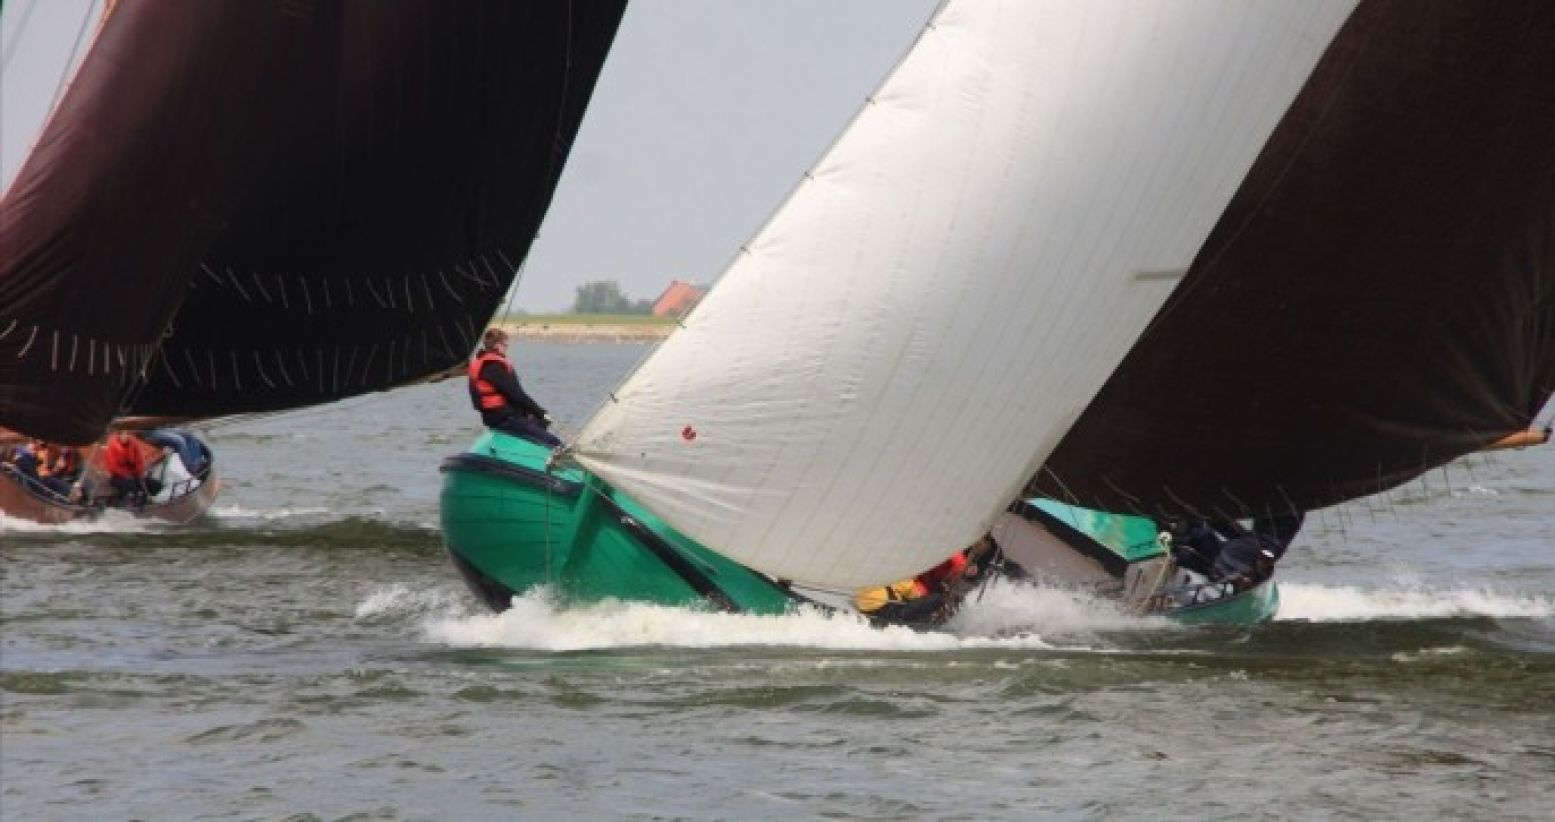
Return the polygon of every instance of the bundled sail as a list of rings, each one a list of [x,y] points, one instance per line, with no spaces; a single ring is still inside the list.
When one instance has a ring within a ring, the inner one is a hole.
[[[1555,390],[1555,8],[1539,1],[1492,3],[1433,0],[1407,3],[1364,2],[1340,31],[1196,257],[1188,276],[1036,477],[1030,491],[1112,511],[1233,516],[1316,508],[1383,491],[1528,425]]]
[[[981,535],[1058,443],[1188,268],[1355,3],[951,2],[941,9],[913,49],[838,142],[733,264],[698,309],[583,429],[573,450],[579,462],[701,544],[773,576],[818,585],[850,587],[898,578],[928,567]]]
[[[345,0],[337,3],[234,2],[184,3],[148,1],[113,5],[85,62],[0,207],[0,425],[58,442],[89,443],[117,416],[127,413],[195,417],[299,407],[415,381],[461,363],[515,276],[545,211],[625,5],[617,2],[462,2]]]

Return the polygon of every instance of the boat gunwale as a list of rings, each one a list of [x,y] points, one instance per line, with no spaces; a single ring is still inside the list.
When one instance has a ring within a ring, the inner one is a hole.
[[[583,483],[564,479],[553,474],[536,470],[509,460],[467,452],[445,457],[439,467],[440,472],[457,472],[489,475],[565,496],[574,497],[583,493]]]

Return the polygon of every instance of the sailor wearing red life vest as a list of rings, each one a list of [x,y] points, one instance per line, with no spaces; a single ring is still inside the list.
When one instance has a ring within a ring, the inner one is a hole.
[[[507,336],[500,328],[489,328],[484,332],[481,348],[470,362],[468,370],[470,400],[475,409],[481,413],[483,422],[486,426],[552,447],[561,446],[563,442],[547,430],[551,420],[547,411],[525,393],[512,366],[506,358]]]
[[[148,496],[156,495],[161,489],[161,481],[146,476],[147,466],[145,456],[140,449],[138,441],[127,431],[121,430],[111,435],[104,451],[104,462],[116,500],[127,500],[134,504],[144,504]]]

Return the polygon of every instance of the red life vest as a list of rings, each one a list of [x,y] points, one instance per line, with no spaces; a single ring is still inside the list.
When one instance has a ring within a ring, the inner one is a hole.
[[[969,562],[967,558],[963,552],[957,552],[938,565],[918,576],[917,580],[929,590],[937,590],[953,579],[961,575],[965,570]]]
[[[480,377],[480,373],[488,362],[496,362],[511,373],[514,369],[503,355],[495,351],[488,350],[479,353],[469,364],[468,373],[471,400],[476,410],[483,412],[493,411],[509,406],[508,401],[491,382]]]
[[[134,440],[122,444],[115,435],[111,435],[104,452],[105,466],[112,477],[139,479],[145,472],[145,461]]]

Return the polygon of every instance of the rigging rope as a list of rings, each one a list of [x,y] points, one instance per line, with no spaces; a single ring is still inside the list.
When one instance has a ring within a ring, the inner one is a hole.
[[[3,60],[0,60],[0,72],[8,68],[16,53],[19,41],[29,22],[32,14],[42,0],[34,0],[21,14],[20,20],[9,41],[5,46],[5,54]]]
[[[89,23],[93,17],[93,11],[97,4],[94,2],[87,5],[83,13],[82,19],[68,59],[62,71],[50,108],[51,113],[58,105],[73,76],[72,66],[76,66],[78,53],[81,47]]]

